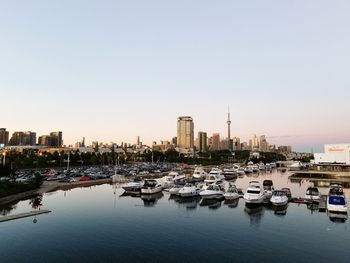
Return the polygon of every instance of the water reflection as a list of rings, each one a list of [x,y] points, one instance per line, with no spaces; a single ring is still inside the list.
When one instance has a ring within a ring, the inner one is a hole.
[[[319,210],[319,204],[317,203],[308,203],[307,205],[307,209],[311,211],[311,214],[315,213],[314,212]]]
[[[216,199],[203,199],[200,204],[200,206],[206,206],[210,209],[211,209],[215,210],[220,208],[221,206],[222,200]]]
[[[141,195],[141,200],[142,198],[145,207],[154,207],[160,198],[161,199],[163,197],[163,193],[161,192],[159,192],[159,193],[147,195]]]
[[[272,206],[272,210],[273,210],[275,215],[280,216],[285,216],[287,213],[288,204],[287,204],[283,206]]]
[[[337,223],[345,223],[348,218],[348,214],[346,213],[336,213],[328,212],[327,214],[330,220],[331,221]]]
[[[1,207],[0,208],[0,215],[2,216],[6,216],[11,213],[11,211],[17,208],[17,203],[15,204],[9,205]]]
[[[259,205],[260,206],[245,206],[244,211],[249,217],[251,226],[252,225],[259,225],[264,215],[265,209],[263,206]]]
[[[38,195],[30,199],[29,203],[33,209],[36,209],[34,210],[39,209],[39,211],[42,206],[43,196],[42,194],[41,194],[39,195]]]
[[[197,209],[199,203],[201,199],[201,197],[200,196],[194,197],[180,198],[182,197],[175,196],[171,197],[170,195],[169,200],[174,200],[174,202],[178,204],[179,207],[183,207],[187,209],[188,210],[193,210]]]
[[[239,198],[232,200],[226,200],[224,201],[224,205],[226,205],[230,208],[234,208],[238,207],[239,202]]]

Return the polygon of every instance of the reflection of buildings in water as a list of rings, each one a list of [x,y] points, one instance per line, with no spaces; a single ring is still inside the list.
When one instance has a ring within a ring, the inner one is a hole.
[[[250,224],[253,225],[259,225],[263,217],[265,210],[265,208],[261,205],[256,205],[254,206],[245,206],[244,210],[247,215],[249,215],[250,220]]]
[[[159,192],[159,193],[147,195],[141,195],[141,199],[143,200],[145,208],[146,207],[153,207],[157,202],[157,201],[163,197],[163,193],[161,192]]]
[[[346,222],[348,217],[348,213],[337,213],[327,212],[328,218],[329,216],[330,221],[337,223],[342,223]]]
[[[191,197],[183,198],[179,197],[176,199],[174,199],[175,203],[177,203],[179,207],[184,207],[188,210],[193,210],[197,208],[199,201],[200,203],[201,197],[199,196],[195,197]]]
[[[216,199],[203,199],[200,204],[200,206],[206,206],[210,209],[214,209],[213,210],[217,209],[221,207],[221,204],[222,200]]]
[[[230,208],[236,208],[238,206],[239,202],[239,198],[232,200],[226,200],[224,201],[224,205],[226,205]]]

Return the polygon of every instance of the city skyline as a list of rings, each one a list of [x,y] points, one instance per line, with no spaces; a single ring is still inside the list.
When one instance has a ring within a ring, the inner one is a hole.
[[[291,145],[298,151],[321,150],[324,143],[345,143],[350,141],[350,124],[346,122],[350,108],[347,99],[350,95],[349,82],[346,69],[350,67],[349,2],[332,3],[325,1],[261,3],[227,2],[215,5],[208,1],[197,1],[170,3],[156,1],[149,3],[137,2],[138,9],[131,3],[117,3],[109,2],[102,5],[96,1],[48,3],[44,1],[21,3],[13,1],[2,5],[3,14],[0,18],[0,28],[3,37],[0,46],[0,87],[3,112],[0,125],[11,132],[31,130],[44,135],[53,130],[63,130],[65,144],[73,144],[85,137],[87,142],[96,141],[134,142],[138,134],[147,145],[154,141],[169,140],[176,135],[176,117],[184,115],[192,116],[195,123],[195,132],[204,131],[209,135],[219,133],[226,138],[227,130],[227,104],[231,110],[231,137],[239,136],[245,142],[254,134],[265,134],[270,142],[281,145]]]

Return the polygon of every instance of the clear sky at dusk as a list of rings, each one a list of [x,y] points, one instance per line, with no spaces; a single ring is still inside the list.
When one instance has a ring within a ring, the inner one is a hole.
[[[0,1],[0,85],[1,109],[0,126],[8,129],[11,133],[18,130],[33,130],[40,135],[55,130],[63,130],[65,144],[73,144],[85,136],[88,142],[94,141],[135,142],[137,134],[145,144],[163,139],[169,140],[176,135],[176,120],[179,115],[191,115],[195,120],[195,133],[201,130],[226,134],[227,105],[231,110],[233,135],[246,140],[255,133],[273,137],[268,140],[278,144],[291,144],[298,150],[318,149],[325,143],[350,142],[350,1],[280,1],[229,1],[185,0],[167,1],[163,0],[91,1],[19,1]]]

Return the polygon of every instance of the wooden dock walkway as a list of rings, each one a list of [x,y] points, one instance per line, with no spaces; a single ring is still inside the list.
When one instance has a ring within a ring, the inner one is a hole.
[[[48,210],[40,210],[36,211],[32,211],[24,213],[22,213],[15,215],[6,216],[0,217],[0,223],[3,222],[19,219],[23,218],[30,217],[38,215],[50,213],[52,211]]]

